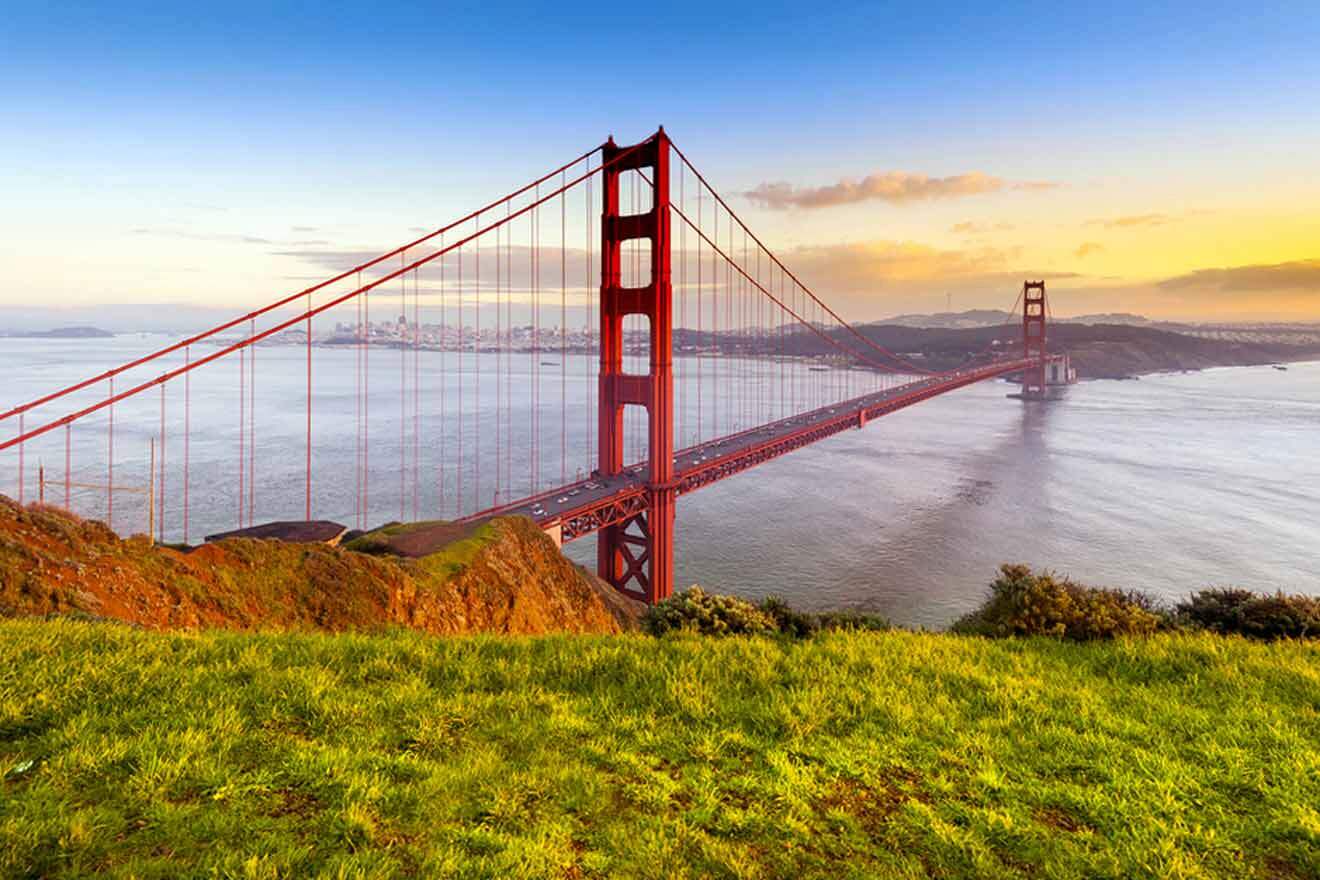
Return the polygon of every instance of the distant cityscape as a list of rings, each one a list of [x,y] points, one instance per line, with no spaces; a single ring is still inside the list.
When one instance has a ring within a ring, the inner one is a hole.
[[[395,321],[367,322],[361,327],[353,323],[338,322],[329,332],[312,334],[313,345],[355,345],[365,343],[372,346],[397,347],[417,347],[428,350],[447,351],[499,350],[503,352],[594,352],[598,350],[600,335],[598,329],[586,327],[535,326],[531,324],[508,326],[449,325],[423,322],[415,326],[402,314]],[[694,331],[688,328],[675,328],[674,351],[690,353],[732,351],[753,347],[751,330],[734,328],[717,331]],[[645,353],[649,346],[649,329],[624,328],[625,354]],[[289,344],[305,344],[307,340],[305,328],[289,328],[274,339]],[[785,333],[796,334],[800,328],[785,328]]]
[[[361,327],[352,323],[336,323],[332,331],[313,337],[313,344],[336,345],[357,344],[364,341],[371,345],[400,346],[414,346],[435,350],[480,349],[487,348],[528,352],[547,349],[596,350],[600,333],[587,327],[563,328],[556,326],[483,326],[438,324],[421,322],[414,326],[402,315],[393,321],[368,322]],[[648,336],[644,330],[625,331],[625,340],[643,346]],[[286,341],[306,342],[306,331],[291,329],[283,335]]]

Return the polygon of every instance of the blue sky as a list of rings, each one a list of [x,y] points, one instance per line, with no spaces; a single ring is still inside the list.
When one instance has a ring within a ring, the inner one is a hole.
[[[721,189],[734,194],[773,181],[811,188],[892,172],[943,177],[979,172],[1007,180],[1057,182],[1057,191],[1031,198],[1007,193],[901,204],[879,200],[813,210],[775,210],[747,203],[748,218],[777,247],[819,267],[822,293],[831,292],[829,247],[848,244],[868,259],[876,290],[839,290],[856,315],[875,317],[937,301],[935,288],[966,290],[968,306],[991,302],[989,277],[1035,266],[1077,279],[1077,307],[1163,308],[1143,287],[1206,269],[1305,263],[1320,257],[1320,12],[1307,4],[1068,4],[666,5],[649,14],[594,5],[282,4],[8,4],[0,37],[0,180],[7,195],[0,228],[12,251],[4,305],[154,301],[251,303],[279,295],[287,268],[233,239],[226,250],[182,254],[132,230],[167,229],[221,237],[273,237],[293,227],[321,227],[342,248],[387,248],[417,225],[432,227],[612,134],[626,143],[662,124]],[[1301,287],[1271,292],[1271,305],[1236,310],[1320,317],[1320,286],[1302,272]],[[1217,290],[1179,305],[1185,312],[1225,310],[1232,291]],[[1136,240],[1111,219],[1164,216]],[[218,261],[225,270],[202,281],[175,270]],[[917,281],[889,271],[897,247]],[[993,230],[976,242],[952,230],[960,224]]]

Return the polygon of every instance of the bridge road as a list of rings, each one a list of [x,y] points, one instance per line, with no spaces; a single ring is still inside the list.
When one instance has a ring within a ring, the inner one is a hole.
[[[845,429],[864,426],[862,414],[883,407],[888,412],[976,382],[1022,369],[1026,362],[1014,360],[918,379],[893,388],[844,401],[681,450],[675,456],[675,479],[680,495]],[[649,476],[647,463],[631,465],[612,477],[595,475],[509,505],[480,512],[465,519],[474,520],[496,515],[524,515],[545,527],[563,524],[562,540],[568,541],[588,534],[609,522],[603,519],[588,524],[575,522],[591,510],[613,504],[624,511],[627,501],[644,497]],[[703,473],[716,469],[722,473],[713,479],[700,479]],[[787,442],[800,436],[804,441],[795,445]]]

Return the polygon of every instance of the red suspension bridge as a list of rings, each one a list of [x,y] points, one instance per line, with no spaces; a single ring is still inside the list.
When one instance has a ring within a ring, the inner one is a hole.
[[[847,429],[976,382],[1020,372],[1024,397],[1043,396],[1055,359],[1046,350],[1047,303],[1043,281],[1023,284],[1021,344],[991,345],[953,370],[934,371],[879,344],[837,314],[764,245],[662,130],[627,148],[607,142],[457,221],[239,317],[0,412],[0,452],[10,457],[19,503],[36,498],[166,542],[269,520],[338,519],[364,529],[388,520],[475,519],[511,512],[530,516],[561,542],[596,536],[598,573],[615,587],[653,602],[672,593],[675,505],[681,496]]]

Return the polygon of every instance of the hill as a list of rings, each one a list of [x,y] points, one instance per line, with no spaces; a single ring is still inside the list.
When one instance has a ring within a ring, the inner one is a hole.
[[[1069,352],[1081,378],[1124,378],[1147,373],[1320,359],[1320,338],[1313,329],[1300,329],[1292,334],[1237,331],[1179,330],[1133,323],[1095,324],[1053,321],[1048,329],[1050,350]],[[855,328],[860,335],[926,369],[953,369],[995,350],[1021,352],[1021,325],[1017,322],[964,326],[955,320],[956,327],[926,327],[887,323],[861,325]],[[816,333],[799,330],[784,335],[718,334],[682,329],[674,331],[679,350],[700,351],[715,349],[732,354],[834,358],[841,351],[861,352],[866,350],[849,331],[822,327],[819,333],[834,338],[829,342]]]
[[[1121,324],[1083,324],[1055,322],[1049,328],[1050,346],[1056,350],[1069,352],[1081,378],[1123,378],[1144,373],[1198,369],[1215,366],[1255,365],[1320,358],[1320,344],[1296,344],[1253,342],[1206,338],[1149,327]],[[960,365],[970,353],[983,351],[997,339],[1009,351],[1020,351],[1021,328],[1016,324],[968,329],[928,329],[871,324],[860,329],[866,337],[892,350],[920,354],[926,365],[940,370]]]
[[[357,539],[362,552],[343,547],[231,538],[188,550],[156,546],[143,537],[122,540],[101,523],[83,520],[52,508],[21,507],[0,495],[0,616],[74,614],[113,619],[149,628],[322,629],[335,631],[407,627],[442,634],[471,633],[617,632],[630,626],[639,610],[593,576],[570,563],[530,519],[497,518],[475,528],[451,528],[448,542],[415,559],[411,554],[392,555],[392,545],[433,524],[383,529]]]
[[[998,326],[1015,323],[1022,316],[999,309],[975,309],[958,312],[944,312],[929,314],[905,314],[873,322],[872,325],[891,325],[935,329],[961,329]],[[1069,317],[1052,317],[1055,323],[1099,324],[1148,326],[1154,323],[1144,316],[1122,312],[1090,314]],[[1176,329],[1184,325],[1169,324],[1165,329]]]
[[[1074,644],[1040,639],[998,641],[930,633],[837,633],[809,639],[588,636],[435,638],[410,631],[379,635],[167,633],[60,620],[0,622],[0,877],[230,877],[1090,877],[1315,878],[1320,854],[1320,647],[1288,642],[1265,645],[1217,636],[1163,636],[1131,642]]]
[[[869,326],[880,326],[885,325],[937,329],[961,329],[1002,325],[1012,322],[1015,316],[1001,309],[976,309],[959,312],[945,312],[926,314],[903,314],[873,322]]]
[[[88,339],[113,338],[114,334],[96,327],[86,326],[66,326],[47,330],[25,331],[13,332],[5,335],[23,338],[81,339]]]

